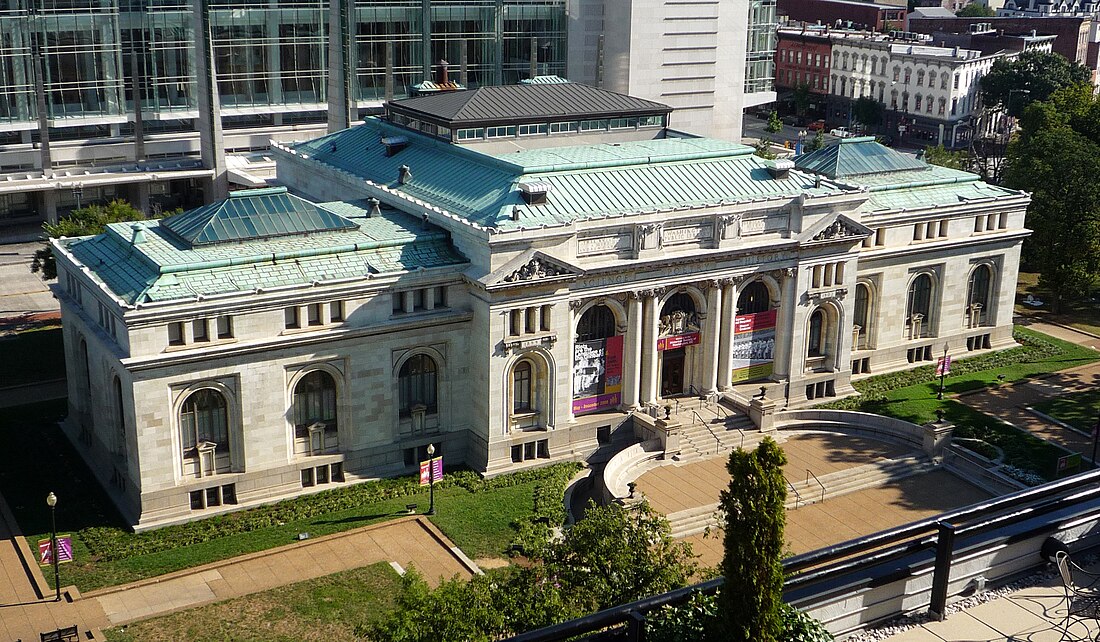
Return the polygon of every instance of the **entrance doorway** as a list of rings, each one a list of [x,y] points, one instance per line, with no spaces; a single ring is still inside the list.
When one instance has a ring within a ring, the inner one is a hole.
[[[683,394],[684,380],[685,348],[663,351],[662,356],[661,382],[660,389],[661,397],[671,397]]]

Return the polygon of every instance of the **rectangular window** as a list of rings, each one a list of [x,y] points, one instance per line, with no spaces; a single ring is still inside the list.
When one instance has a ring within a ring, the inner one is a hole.
[[[527,308],[525,316],[525,333],[536,333],[539,321],[538,316],[538,308]]]
[[[314,472],[312,468],[301,469],[301,485],[304,487],[310,487],[314,485]]]
[[[316,468],[316,484],[325,484],[329,483],[329,466],[320,466]]]
[[[329,322],[340,322],[344,320],[344,303],[341,301],[336,301],[334,302],[330,302],[329,307]]]
[[[944,238],[948,236],[949,226],[949,220],[941,220],[939,227],[939,237]]]
[[[885,246],[886,242],[886,232],[885,228],[877,228],[875,234],[875,242],[876,246]]]
[[[974,228],[974,232],[982,232],[984,229],[984,216],[976,216],[975,219]]]
[[[548,129],[548,125],[544,123],[538,124],[526,124],[518,126],[518,134],[522,136],[543,135],[547,133]]]
[[[413,291],[414,302],[413,309],[416,310],[423,310],[425,307],[425,290],[421,289],[416,289],[418,290]]]
[[[459,141],[480,139],[484,138],[485,132],[485,128],[471,128],[469,129],[461,129],[457,130],[457,137]]]
[[[392,314],[399,314],[404,311],[403,302],[403,293],[399,292],[394,292],[391,294],[392,306]]]
[[[545,332],[550,330],[551,324],[552,305],[545,305],[541,307],[540,324],[540,330]]]
[[[522,446],[518,445],[512,445],[511,448],[511,459],[513,463],[521,463],[523,460]]]
[[[192,510],[201,510],[205,507],[204,502],[204,491],[199,490],[189,492],[190,506]]]
[[[299,313],[297,306],[291,306],[284,309],[284,320],[285,328],[289,329],[300,328]]]
[[[208,341],[209,339],[207,328],[207,319],[193,320],[193,338],[195,342]]]
[[[1003,212],[999,214],[999,218],[998,229],[1007,229],[1008,225],[1008,212]]]
[[[544,439],[537,442],[537,457],[543,459],[549,459],[550,457],[548,446],[548,440]]]
[[[516,126],[495,126],[485,128],[485,134],[487,138],[491,138],[514,137],[516,134]]]
[[[511,336],[517,336],[521,334],[522,328],[522,310],[511,310],[509,313],[509,332]]]
[[[534,459],[536,455],[536,442],[528,442],[523,444],[523,456],[524,460]]]
[[[235,484],[229,484],[221,487],[223,504],[231,505],[235,505],[237,502],[235,491]]]
[[[337,462],[330,465],[330,476],[333,482],[344,482],[344,477],[342,467],[342,463]]]
[[[556,122],[550,124],[550,132],[553,133],[574,132],[578,131],[579,125],[578,121],[568,121],[566,122]]]
[[[606,130],[608,127],[608,122],[605,118],[604,120],[589,120],[580,122],[580,130],[583,131]]]
[[[914,225],[913,240],[918,241],[922,240],[923,236],[924,228],[924,224],[919,223]]]
[[[446,294],[446,288],[443,286],[438,286],[433,289],[434,303],[434,307],[438,308],[447,307]]]
[[[662,116],[649,116],[640,118],[638,123],[639,127],[663,126],[664,122]]]
[[[227,315],[217,317],[216,323],[217,339],[228,339],[233,337],[232,318]]]
[[[221,506],[220,487],[214,487],[206,489],[206,499],[207,507]]]
[[[183,322],[174,322],[168,324],[168,344],[171,346],[180,346],[185,344]]]
[[[610,129],[630,129],[635,127],[637,123],[636,119],[620,118],[610,119],[609,123]]]
[[[322,311],[322,304],[318,303],[307,305],[307,321],[309,326],[318,326],[323,324]]]

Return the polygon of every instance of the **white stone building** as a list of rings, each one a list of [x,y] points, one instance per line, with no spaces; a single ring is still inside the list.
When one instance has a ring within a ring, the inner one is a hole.
[[[833,62],[830,72],[830,93],[834,98],[833,111],[844,112],[859,97],[870,97],[885,107],[885,129],[891,133],[949,147],[965,146],[971,134],[972,118],[980,111],[980,78],[991,69],[994,60],[1004,57],[1015,57],[1019,52],[1006,51],[983,56],[981,51],[952,47],[939,47],[919,42],[902,42],[882,36],[870,35],[866,37],[835,37],[833,43]]]
[[[604,457],[634,440],[629,428],[636,413],[656,414],[671,399],[684,395],[719,397],[726,412],[766,427],[776,412],[851,392],[851,378],[930,361],[947,345],[954,355],[1011,346],[1011,317],[1027,195],[979,182],[974,175],[926,165],[861,137],[790,161],[763,161],[744,145],[674,134],[664,105],[572,84],[492,88],[392,102],[385,117],[305,143],[276,146],[281,188],[236,193],[224,201],[160,221],[113,225],[101,236],[55,241],[69,374],[69,436],[126,516],[139,528],[180,521],[366,478],[410,472],[434,443],[450,466],[462,464],[491,475],[553,461]]]

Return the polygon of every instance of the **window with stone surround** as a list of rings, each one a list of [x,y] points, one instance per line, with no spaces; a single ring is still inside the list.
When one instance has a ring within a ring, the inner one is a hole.
[[[425,354],[415,354],[403,363],[398,375],[399,411],[400,417],[410,417],[416,406],[424,406],[426,414],[434,414],[438,412],[437,397],[437,380],[438,370],[436,362],[429,356]]]

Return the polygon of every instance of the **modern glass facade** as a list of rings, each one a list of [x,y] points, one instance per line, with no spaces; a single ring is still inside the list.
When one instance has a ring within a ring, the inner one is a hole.
[[[776,0],[750,0],[748,22],[745,83],[745,93],[752,93],[774,91],[774,58],[777,40]]]
[[[472,87],[517,82],[530,74],[533,52],[537,74],[565,74],[567,0],[0,0],[0,175],[14,171],[98,168],[153,159],[198,162],[198,142],[215,135],[199,126],[213,108],[227,134],[218,153],[261,151],[282,127],[324,127],[329,103],[329,75],[348,73],[348,111],[359,117],[385,99],[406,97],[412,86],[435,77],[440,59],[449,61],[451,78]],[[41,210],[51,213],[68,208],[69,187],[48,198],[36,192],[30,206],[20,205],[26,197],[6,192],[0,182],[0,223]],[[199,24],[208,24],[212,69],[201,69],[196,43],[202,41]],[[89,142],[111,142],[110,152],[84,153],[78,149]],[[332,23],[347,26],[339,31],[343,46],[330,47]],[[95,192],[94,178],[83,183],[85,204]],[[216,103],[206,91],[208,76],[218,92]],[[52,145],[32,148],[30,144],[48,139]],[[347,22],[331,21],[333,11]],[[347,59],[330,60],[334,51]],[[150,185],[153,195],[164,186]]]

